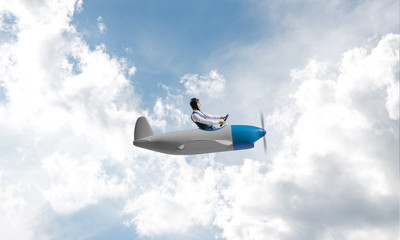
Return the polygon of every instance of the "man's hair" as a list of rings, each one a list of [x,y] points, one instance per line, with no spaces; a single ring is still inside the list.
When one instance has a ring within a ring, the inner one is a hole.
[[[199,99],[195,98],[192,98],[190,101],[190,106],[191,106],[193,110],[199,110],[198,106],[197,105],[198,101],[199,103]]]

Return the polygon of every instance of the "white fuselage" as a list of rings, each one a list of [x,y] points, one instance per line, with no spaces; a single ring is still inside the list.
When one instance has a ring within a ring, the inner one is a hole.
[[[233,150],[233,143],[232,139],[231,126],[226,126],[220,129],[210,131],[198,129],[186,130],[150,136],[136,140],[133,143],[135,146],[164,153],[178,155],[187,155],[207,153],[227,151]]]

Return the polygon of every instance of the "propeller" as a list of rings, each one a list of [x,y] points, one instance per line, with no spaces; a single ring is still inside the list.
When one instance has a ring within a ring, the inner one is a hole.
[[[265,131],[265,124],[263,112],[260,112],[261,124],[262,127]],[[266,138],[264,135],[263,140],[264,151],[267,155],[268,150],[267,149],[267,145]]]

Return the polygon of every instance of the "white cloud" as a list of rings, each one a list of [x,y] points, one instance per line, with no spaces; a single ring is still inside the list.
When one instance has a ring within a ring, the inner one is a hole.
[[[135,225],[138,232],[142,235],[159,235],[169,233],[186,233],[192,226],[206,226],[210,225],[214,214],[214,209],[218,201],[218,192],[214,191],[217,181],[221,180],[218,174],[215,170],[215,166],[209,166],[205,170],[188,164],[183,157],[178,158],[173,157],[163,160],[159,167],[162,173],[161,184],[149,189],[133,201],[128,202],[124,211],[127,214],[133,214],[135,217],[125,223],[128,225]],[[199,158],[198,161],[202,161],[207,160]],[[159,170],[153,168],[153,172]]]
[[[216,222],[224,231],[224,235],[230,239],[259,239],[263,237],[281,239],[322,239],[341,238],[360,239],[364,236],[381,236],[377,239],[393,239],[398,234],[395,229],[397,225],[397,171],[392,169],[398,160],[398,122],[394,120],[386,107],[388,99],[387,89],[396,84],[398,71],[398,47],[394,43],[399,41],[399,35],[389,34],[382,39],[376,48],[372,49],[368,55],[367,50],[357,48],[344,53],[339,69],[331,73],[326,63],[311,61],[304,69],[293,71],[292,78],[297,86],[293,92],[291,105],[277,108],[277,112],[269,117],[270,128],[280,128],[281,122],[285,122],[284,127],[290,127],[294,131],[289,131],[274,155],[272,164],[267,165],[267,174],[262,174],[262,165],[249,161],[232,176],[232,186],[225,192],[225,196],[231,198],[230,205],[222,209],[223,215],[216,217]],[[280,115],[280,111],[293,113]],[[270,228],[275,222],[279,227]],[[292,119],[282,119],[287,116]]]
[[[93,50],[83,41],[70,22],[75,9],[80,9],[82,1],[44,1],[35,3],[28,1],[3,1],[0,5],[0,13],[6,12],[17,19],[6,29],[12,29],[13,38],[8,41],[0,43],[0,85],[5,97],[0,100],[0,137],[7,147],[0,150],[0,169],[7,169],[5,174],[0,175],[0,196],[0,213],[8,218],[0,221],[0,231],[7,239],[45,239],[51,226],[49,219],[56,214],[69,214],[80,210],[105,198],[117,198],[126,195],[132,187],[130,174],[120,169],[116,177],[114,173],[106,173],[107,166],[124,165],[139,153],[131,151],[134,120],[138,117],[138,101],[133,93],[134,90],[125,76],[133,72],[127,68],[126,60],[112,57],[107,53],[105,46],[98,46]]]
[[[265,238],[278,239],[285,239],[284,236],[293,234],[293,227],[288,220],[284,216],[279,214],[281,204],[280,199],[275,196],[279,193],[275,187],[277,183],[267,174],[262,173],[264,167],[261,163],[251,160],[245,160],[243,166],[227,167],[225,170],[224,180],[230,184],[222,191],[224,202],[217,210],[214,224],[223,229],[223,236],[227,239],[261,239]]]
[[[14,15],[7,11],[3,11],[5,12],[0,12],[0,31],[6,33],[14,33],[17,31],[15,23],[16,20]]]
[[[348,94],[354,94],[361,95],[370,90],[370,88],[383,88],[386,93],[385,102],[386,100],[385,106],[391,119],[396,120],[399,116],[399,108],[398,101],[399,97],[398,72],[398,66],[397,61],[399,57],[398,51],[394,50],[398,44],[398,36],[393,34],[388,34],[383,40],[379,42],[378,46],[368,54],[366,49],[355,49],[344,54],[344,58],[342,64],[342,71],[343,73],[339,80],[341,86],[345,92],[352,91]]]
[[[107,27],[106,26],[103,22],[103,19],[100,15],[97,19],[97,25],[99,29],[99,30],[101,33],[105,33],[107,31]]]
[[[42,220],[40,217],[41,212],[44,207],[44,201],[40,200],[40,195],[35,191],[36,185],[31,182],[22,180],[17,184],[6,174],[1,174],[4,172],[0,172],[0,213],[2,217],[0,219],[0,231],[3,239],[36,239],[38,238],[45,239],[49,238],[49,234],[39,230],[41,226]],[[20,175],[16,172],[12,172],[13,177]],[[21,175],[19,177],[23,178],[25,176]]]
[[[189,165],[182,161],[167,160],[159,170],[152,168],[163,177],[158,182],[126,205],[125,212],[134,216],[126,223],[135,225],[140,234],[149,236],[166,234],[171,232],[185,234],[194,226],[218,226],[222,231],[221,238],[238,239],[362,239],[370,235],[383,240],[396,238],[397,234],[397,182],[398,140],[398,122],[393,108],[387,108],[390,93],[386,90],[396,85],[398,70],[398,49],[395,43],[400,39],[399,35],[389,34],[381,39],[378,45],[372,49],[355,48],[346,52],[339,64],[323,63],[312,59],[303,69],[292,70],[292,85],[289,93],[290,101],[284,106],[277,105],[275,112],[267,118],[270,129],[286,129],[281,142],[275,142],[270,162],[263,162],[247,159],[242,166],[222,166],[205,159],[193,159],[198,165]]]
[[[135,66],[131,66],[133,67],[129,68],[128,73],[129,76],[133,76],[136,72],[137,70]]]
[[[267,120],[271,131],[282,130],[282,141],[271,139],[270,163],[246,159],[242,165],[226,166],[214,162],[214,155],[186,158],[165,156],[134,148],[131,143],[134,121],[139,115],[138,100],[127,78],[135,73],[135,67],[128,67],[126,60],[111,57],[103,45],[91,50],[70,23],[73,13],[82,8],[82,1],[1,1],[0,8],[2,24],[0,30],[9,32],[14,37],[0,43],[0,85],[5,97],[0,99],[0,138],[3,144],[0,153],[0,233],[6,239],[36,239],[57,238],[57,232],[48,233],[52,216],[79,212],[88,206],[109,198],[123,198],[124,212],[128,218],[126,225],[134,226],[141,235],[161,235],[171,233],[187,234],[195,226],[221,228],[221,238],[236,239],[262,239],[266,237],[278,239],[363,239],[371,236],[376,239],[394,239],[397,235],[397,182],[399,97],[398,88],[398,35],[389,34],[382,39],[377,46],[351,49],[344,54],[338,65],[312,60],[304,68],[291,71],[292,82],[289,99],[285,99],[285,105],[277,104],[275,111]],[[189,107],[183,95],[223,96],[228,86],[224,77],[215,71],[205,75],[188,74],[181,78],[185,93],[166,88],[169,94],[158,99],[150,116],[157,127],[180,128],[190,120],[184,113]],[[261,61],[248,62],[262,69],[269,65]],[[246,91],[246,95],[253,94],[244,104],[262,96]],[[265,82],[253,84],[260,90],[265,90]],[[232,82],[241,92],[245,85]],[[241,96],[234,92],[231,99]],[[12,16],[7,24],[2,20]]]
[[[56,153],[44,159],[43,160],[42,167],[47,171],[50,181],[48,189],[43,192],[44,196],[48,201],[54,210],[63,214],[72,213],[83,208],[88,205],[94,204],[104,197],[120,197],[124,195],[128,192],[128,186],[123,183],[115,176],[108,176],[105,172],[101,162],[88,156],[80,160]]]
[[[329,3],[320,1],[300,0],[295,2],[291,1],[249,1],[253,4],[246,5],[250,19],[256,19],[257,25],[261,26],[262,31],[258,32],[261,36],[247,42],[239,41],[232,41],[221,48],[215,49],[207,60],[206,65],[216,66],[228,81],[226,85],[226,95],[222,104],[228,108],[230,103],[236,103],[229,111],[231,117],[230,122],[235,120],[234,116],[240,116],[239,124],[244,123],[259,124],[256,117],[261,109],[265,112],[272,112],[276,98],[284,86],[290,83],[289,71],[305,65],[310,58],[320,61],[339,62],[341,58],[341,54],[355,47],[365,47],[369,49],[375,47],[380,38],[388,33],[398,33],[398,1],[394,0],[370,1],[330,1]]]
[[[184,86],[186,90],[186,95],[191,95],[198,96],[203,94],[210,97],[216,97],[224,95],[225,83],[226,81],[223,76],[216,71],[210,71],[210,73],[206,75],[191,74],[187,74],[182,77],[180,81]]]
[[[156,127],[160,127],[164,131],[168,130],[169,131],[176,131],[181,130],[184,126],[188,124],[190,120],[190,115],[185,113],[191,113],[188,111],[190,107],[188,103],[184,102],[185,98],[182,93],[179,89],[173,89],[165,85],[161,84],[161,86],[166,92],[166,96],[157,98],[156,102],[154,105],[153,110],[154,116],[152,120]],[[167,122],[171,124],[167,125]]]

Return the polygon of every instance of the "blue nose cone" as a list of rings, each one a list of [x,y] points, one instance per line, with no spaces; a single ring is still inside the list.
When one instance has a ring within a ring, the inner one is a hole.
[[[264,129],[262,129],[261,134],[262,136],[260,138],[265,136],[266,134],[266,130]]]
[[[233,149],[236,150],[246,149],[253,148],[254,146],[254,142],[266,135],[266,131],[262,128],[254,127],[255,126],[241,125],[232,125],[231,127],[232,131]]]

